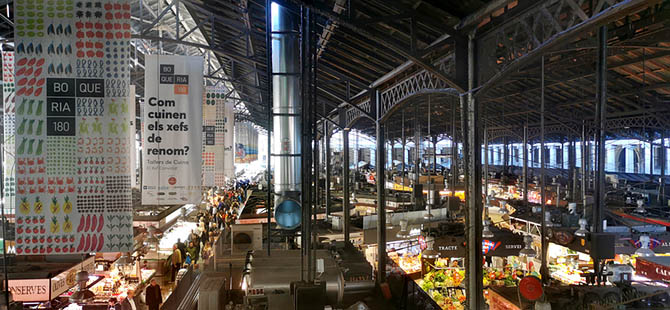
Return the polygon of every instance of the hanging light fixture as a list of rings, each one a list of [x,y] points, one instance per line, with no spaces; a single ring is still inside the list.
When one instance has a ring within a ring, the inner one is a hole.
[[[436,259],[440,257],[440,253],[439,252],[434,250],[433,248],[434,244],[434,237],[432,236],[428,236],[425,241],[426,243],[426,249],[422,251],[422,253],[421,254],[423,258],[430,259]]]
[[[587,233],[589,233],[588,229],[587,228],[588,223],[586,219],[584,218],[580,218],[578,222],[580,227],[577,231],[575,231],[574,235],[577,236],[581,237],[585,237]]]
[[[647,213],[646,208],[645,210],[644,203],[645,203],[644,199],[638,199],[637,202],[637,207],[634,211],[634,213],[645,214]]]
[[[500,201],[500,207],[498,212],[500,213],[498,214],[504,215],[509,214],[509,210],[507,208],[507,202],[505,201]]]
[[[157,229],[153,226],[149,226],[148,228],[148,232],[149,236],[147,238],[144,243],[152,250],[157,250],[159,246],[159,239],[155,236],[156,230]]]
[[[642,235],[639,237],[639,241],[641,245],[640,248],[637,249],[634,254],[641,257],[651,257],[655,256],[655,253],[650,248],[650,237],[647,235]]]
[[[392,221],[393,213],[387,213],[386,216],[386,222],[385,220],[386,225],[385,225],[387,230],[390,230],[394,228]]]
[[[89,275],[87,271],[82,271],[77,272],[75,280],[78,284],[78,288],[76,292],[71,295],[69,299],[71,303],[79,304],[88,302],[93,300],[96,294],[87,289],[87,283],[89,279]]]
[[[524,247],[519,253],[520,256],[525,257],[533,258],[537,256],[537,255],[536,251],[532,248],[533,237],[529,234],[528,234],[524,236]]]
[[[410,237],[410,233],[408,229],[407,230],[408,222],[406,219],[403,219],[399,221],[399,224],[401,228],[399,232],[396,235],[397,238],[406,239],[407,239]]]
[[[483,220],[483,224],[482,237],[488,239],[492,238],[494,237],[494,233],[492,232],[490,228],[491,222],[489,218],[487,216],[487,218]]]

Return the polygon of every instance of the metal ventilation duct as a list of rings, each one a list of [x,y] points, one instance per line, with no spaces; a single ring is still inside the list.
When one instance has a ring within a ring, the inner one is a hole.
[[[301,177],[301,112],[302,108],[300,78],[299,18],[287,9],[273,2],[271,6],[272,56],[273,124],[273,154],[275,205],[275,220],[280,227],[286,229],[293,229],[299,226],[301,222],[301,207],[300,203]]]

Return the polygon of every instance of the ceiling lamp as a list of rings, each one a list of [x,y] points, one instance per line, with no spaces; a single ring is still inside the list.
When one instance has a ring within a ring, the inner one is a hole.
[[[118,267],[123,267],[129,265],[133,263],[133,261],[132,257],[130,257],[129,253],[125,252],[124,252],[120,258],[115,262],[115,265]]]
[[[81,270],[76,275],[76,281],[78,284],[78,290],[70,296],[69,300],[72,303],[78,304],[85,303],[92,301],[95,296],[94,293],[87,289],[87,283],[89,279],[89,275],[87,271]]]
[[[644,203],[645,203],[644,199],[638,199],[637,202],[637,208],[633,211],[634,213],[645,214],[647,213],[646,208],[645,210]]]
[[[422,257],[422,258],[431,259],[436,259],[440,257],[440,253],[439,252],[434,250],[433,248],[434,242],[434,237],[430,236],[427,236],[425,242],[426,240],[426,249],[421,253]]]
[[[500,201],[500,207],[498,212],[500,213],[498,214],[504,215],[509,214],[509,210],[506,208],[507,204],[507,202],[505,201]]]
[[[399,224],[401,228],[399,232],[396,235],[397,238],[403,239],[407,239],[410,237],[410,233],[407,228],[408,224],[408,221],[405,219],[399,221]]]
[[[483,221],[483,225],[482,236],[484,238],[489,239],[494,237],[494,235],[490,228],[491,222],[489,218],[487,218]]]
[[[390,230],[394,228],[392,221],[393,213],[389,213],[385,215],[387,216],[386,217],[385,224],[387,230]]]
[[[533,237],[528,234],[524,236],[524,247],[519,253],[520,256],[525,257],[533,258],[537,256],[537,255],[536,251],[532,248]]]
[[[587,229],[588,222],[587,221],[585,218],[580,218],[578,222],[580,227],[577,231],[575,231],[574,235],[577,236],[581,237],[585,237],[588,232],[589,234],[589,231]]]
[[[634,254],[641,257],[650,257],[655,256],[655,254],[650,248],[650,237],[647,235],[642,235],[639,237],[640,245],[641,243],[640,248],[637,249]]]

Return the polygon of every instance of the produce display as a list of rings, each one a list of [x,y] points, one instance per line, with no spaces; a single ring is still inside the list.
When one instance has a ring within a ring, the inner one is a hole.
[[[510,268],[505,268],[502,271],[498,269],[486,267],[484,271],[484,276],[483,283],[484,287],[493,286],[514,286],[518,285],[519,281],[524,277],[524,272],[521,270]]]
[[[421,271],[421,267],[420,256],[412,255],[404,254],[406,255],[399,255],[396,253],[389,253],[389,257],[400,267],[408,274],[417,273]]]

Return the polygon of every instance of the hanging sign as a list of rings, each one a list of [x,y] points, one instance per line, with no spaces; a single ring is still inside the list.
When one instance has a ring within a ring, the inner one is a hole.
[[[9,279],[9,289],[12,294],[12,298],[14,301],[31,302],[50,301],[50,279],[27,279],[15,280]]]
[[[203,58],[194,56],[181,56],[147,55],[145,66],[145,97],[143,117],[143,157],[142,203],[146,205],[199,203],[201,197],[202,149],[202,115],[203,81]]]
[[[91,256],[82,262],[77,264],[69,269],[62,272],[51,279],[50,284],[50,288],[51,296],[55,298],[66,292],[68,290],[76,285],[76,274],[80,271],[87,271],[92,276],[95,272],[95,256]]]
[[[210,187],[213,186],[225,186],[227,180],[231,179],[235,176],[226,173],[226,169],[233,165],[232,147],[227,152],[225,147],[229,144],[232,146],[232,127],[228,124],[232,124],[232,119],[229,119],[233,107],[231,102],[226,99],[226,95],[229,91],[224,87],[210,86],[206,86],[203,101],[203,136],[202,140],[203,146],[202,160],[203,162],[202,185]]]
[[[3,149],[4,203],[5,213],[12,214],[15,207],[15,195],[16,191],[15,172],[14,168],[15,164],[14,152],[15,148],[15,97],[14,52],[2,52],[3,90],[3,126],[4,134]]]
[[[40,1],[19,0],[14,2],[15,16],[16,141],[15,145],[16,193],[16,254],[63,254],[130,251],[133,245],[131,179],[129,156],[131,142],[128,137],[129,107],[128,102],[131,6],[129,1]]]

